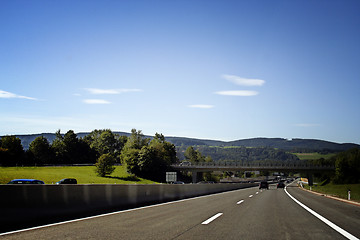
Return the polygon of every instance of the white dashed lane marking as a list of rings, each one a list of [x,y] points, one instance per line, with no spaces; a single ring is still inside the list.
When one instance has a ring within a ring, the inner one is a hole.
[[[241,200],[237,202],[237,206],[238,205],[244,202],[244,200]]]
[[[216,218],[220,217],[223,213],[217,213],[217,214],[206,220],[207,221],[202,222],[202,225],[206,225],[210,223],[216,219]]]

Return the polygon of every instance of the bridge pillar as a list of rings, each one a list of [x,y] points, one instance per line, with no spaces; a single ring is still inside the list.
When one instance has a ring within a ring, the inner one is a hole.
[[[313,174],[311,173],[307,173],[308,184],[309,186],[313,186]]]
[[[196,171],[192,171],[192,183],[195,183],[193,184],[197,183],[197,178],[198,172]]]

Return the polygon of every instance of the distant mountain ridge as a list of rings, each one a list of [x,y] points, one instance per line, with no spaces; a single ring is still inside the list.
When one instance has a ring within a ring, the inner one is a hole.
[[[301,139],[297,138],[289,140],[282,138],[255,138],[230,141],[211,140],[181,137],[176,137],[171,136],[165,137],[167,141],[172,142],[176,147],[183,146],[209,146],[228,147],[232,146],[255,147],[266,147],[275,148],[287,151],[303,150],[312,151],[320,151],[324,150],[337,151],[344,151],[353,148],[360,148],[360,144],[348,143],[337,143],[323,140],[309,139]],[[15,135],[15,136],[21,139],[24,149],[28,149],[29,145],[36,137],[43,136],[49,140],[51,143],[56,137],[54,133],[43,133],[39,134]],[[81,132],[76,134],[79,137],[83,137],[89,134],[89,132]],[[130,133],[122,132],[113,132],[116,134],[130,136]],[[144,137],[152,138],[152,136],[146,136]]]

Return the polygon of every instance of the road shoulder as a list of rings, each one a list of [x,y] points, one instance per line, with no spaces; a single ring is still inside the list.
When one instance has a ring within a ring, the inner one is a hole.
[[[346,203],[358,206],[360,206],[360,203],[358,202],[353,201],[344,199],[330,195],[322,193],[317,192],[315,191],[311,191],[302,187],[299,185],[298,184],[298,188],[303,189],[301,190],[309,192],[313,194],[314,194],[328,198],[332,199]]]

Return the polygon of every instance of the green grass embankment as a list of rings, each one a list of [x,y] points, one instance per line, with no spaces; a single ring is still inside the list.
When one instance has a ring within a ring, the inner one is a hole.
[[[30,179],[36,179],[44,181],[47,184],[54,184],[58,181],[64,178],[76,178],[79,184],[151,184],[155,182],[133,176],[127,173],[125,166],[117,166],[114,172],[109,176],[104,177],[100,177],[96,175],[94,166],[62,166],[60,167],[0,167],[0,184],[5,184],[14,179],[19,179],[23,178]]]
[[[360,184],[336,184],[330,183],[323,186],[317,185],[312,186],[312,191],[318,192],[324,194],[344,199],[348,199],[348,190],[352,191],[351,192],[351,200],[354,201],[360,202]],[[304,184],[304,188],[309,189],[311,188],[308,185]]]

